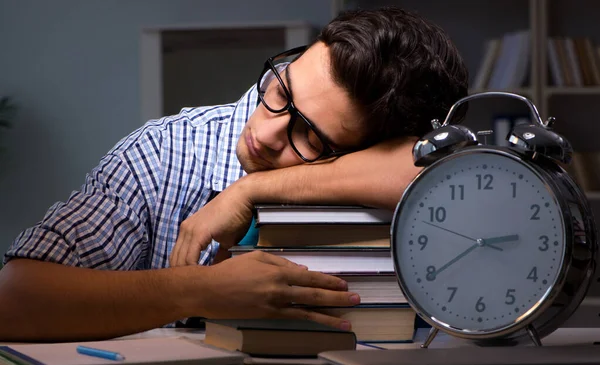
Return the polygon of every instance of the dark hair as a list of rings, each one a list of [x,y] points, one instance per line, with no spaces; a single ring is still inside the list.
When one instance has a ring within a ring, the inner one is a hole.
[[[385,7],[375,10],[352,10],[340,14],[323,29],[317,39],[329,46],[332,63],[332,78],[351,95],[363,110],[366,121],[371,128],[368,143],[374,143],[382,139],[401,136],[421,136],[432,129],[431,119],[444,119],[450,107],[459,99],[467,95],[468,83],[468,72],[461,56],[449,37],[440,27],[413,13],[394,7]],[[467,109],[463,109],[456,117],[461,118]]]

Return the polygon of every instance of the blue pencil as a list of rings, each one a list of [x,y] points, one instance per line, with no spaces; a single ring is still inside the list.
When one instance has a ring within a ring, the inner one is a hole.
[[[116,361],[121,361],[125,359],[120,353],[104,350],[83,346],[77,346],[77,352],[80,354]]]

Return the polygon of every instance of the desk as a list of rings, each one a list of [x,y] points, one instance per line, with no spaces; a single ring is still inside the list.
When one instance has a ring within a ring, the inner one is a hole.
[[[552,334],[542,339],[543,345],[548,346],[591,345],[595,342],[600,340],[600,328],[560,328]],[[163,338],[184,337],[196,341],[200,341],[204,339],[205,335],[204,330],[181,328],[157,328],[149,331],[117,338],[118,339],[142,339]],[[282,364],[292,364],[319,365],[328,364],[323,360],[314,358],[296,359],[284,359],[268,358],[248,357],[243,361],[247,364],[263,364],[267,365]],[[450,348],[468,346],[477,346],[466,340],[459,339],[440,332],[433,342],[431,343],[430,348]],[[428,334],[429,329],[419,329],[416,334],[414,343],[409,343],[378,345],[389,349],[413,349],[418,348]],[[359,344],[356,349],[359,351],[379,351],[377,349]]]
[[[561,346],[580,345],[587,344],[591,345],[595,342],[600,342],[600,328],[560,328],[553,333],[542,339],[543,346]],[[120,338],[145,338],[168,337],[177,337],[182,336],[198,340],[204,340],[204,330],[199,330],[182,328],[172,329],[161,328]],[[292,364],[323,365],[327,363],[319,359],[283,359],[261,358],[248,357],[245,362],[247,364],[263,364],[267,365],[282,364]],[[440,331],[429,348],[443,348],[469,346],[477,346],[469,341],[453,337]],[[411,343],[403,343],[380,345],[388,349],[413,349],[418,348],[428,335],[429,329],[419,329],[415,336],[415,342]],[[358,344],[356,349],[360,351],[367,350],[377,350],[374,348]]]
[[[600,342],[600,328],[560,328],[548,336],[542,339],[543,345],[547,346],[592,344],[595,342]],[[182,336],[197,340],[204,340],[204,330],[182,328],[160,328],[136,334],[120,337],[117,339],[152,338],[179,337]],[[464,346],[476,346],[472,342],[456,338],[448,335],[440,331],[430,346],[432,348],[438,348]],[[400,349],[405,348],[418,348],[428,334],[429,329],[419,329],[415,336],[415,342],[411,343],[406,343],[388,344],[386,348]],[[359,345],[359,350],[368,350],[374,348],[365,346]]]

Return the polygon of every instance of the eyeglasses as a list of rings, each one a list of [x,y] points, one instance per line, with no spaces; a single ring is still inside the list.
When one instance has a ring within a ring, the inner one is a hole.
[[[258,95],[263,105],[272,113],[278,113],[289,112],[290,118],[287,129],[287,133],[290,144],[299,157],[306,162],[313,162],[320,159],[343,155],[350,151],[334,151],[327,142],[327,138],[320,132],[317,129],[314,124],[297,109],[292,99],[291,93],[286,86],[281,78],[280,74],[284,72],[290,63],[286,61],[292,56],[299,57],[307,48],[307,46],[301,46],[281,53],[270,58],[265,61],[264,68],[260,75],[257,84]]]

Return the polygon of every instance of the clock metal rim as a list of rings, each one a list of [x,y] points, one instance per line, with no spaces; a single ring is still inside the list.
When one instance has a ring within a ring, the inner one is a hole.
[[[570,215],[565,209],[565,203],[561,197],[556,194],[559,189],[549,182],[550,179],[543,174],[543,170],[514,151],[507,148],[474,146],[458,151],[435,162],[430,166],[421,171],[406,188],[395,210],[390,231],[391,235],[391,250],[394,267],[399,285],[408,302],[423,319],[431,325],[455,336],[476,340],[505,337],[523,330],[542,315],[550,307],[561,292],[566,280],[572,261],[573,249],[569,243],[570,229],[565,223],[566,219],[570,219]],[[399,218],[399,213],[413,190],[420,180],[439,165],[458,157],[473,153],[477,154],[486,153],[500,155],[520,163],[530,170],[546,187],[559,211],[558,213],[561,219],[563,241],[565,245],[562,261],[556,278],[544,294],[525,314],[521,315],[519,320],[503,327],[490,330],[471,330],[455,327],[443,322],[428,314],[413,298],[409,291],[405,288],[403,275],[401,273],[396,253],[397,239],[395,234]]]

